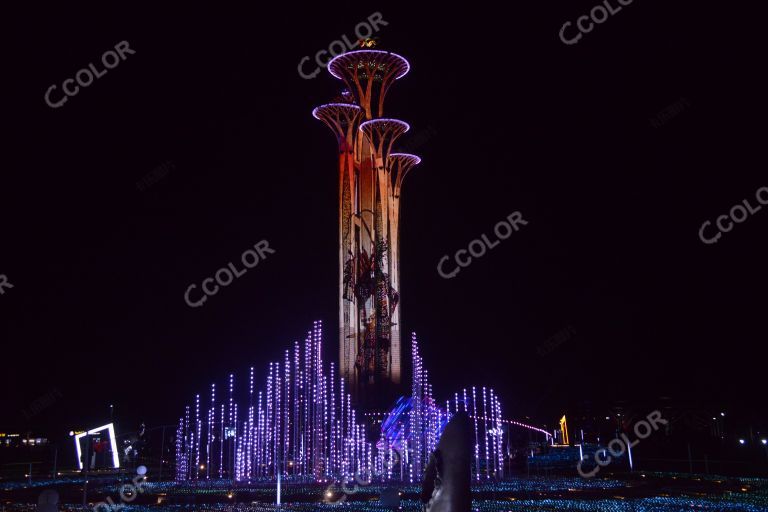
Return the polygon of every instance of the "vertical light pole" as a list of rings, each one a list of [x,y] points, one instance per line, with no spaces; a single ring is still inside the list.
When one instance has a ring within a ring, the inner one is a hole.
[[[87,498],[88,476],[88,471],[90,464],[90,432],[89,430],[85,437],[86,441],[85,458],[83,461],[84,474],[83,497],[82,504],[84,508],[87,504]]]
[[[177,429],[178,425],[168,424],[166,425],[160,425],[145,429],[145,433],[157,430],[158,429],[162,429],[162,434],[160,452],[160,468],[158,478],[159,481],[162,478],[164,458],[164,451],[165,431],[167,427],[173,427]],[[199,464],[196,469],[198,472],[202,470]],[[209,464],[202,465],[207,469]]]
[[[53,473],[52,478],[55,479],[57,475],[57,456],[58,448],[56,444],[54,447],[54,456],[53,469]]]
[[[158,480],[162,480],[162,476],[164,460],[164,449],[165,431],[166,425],[163,425],[162,430],[161,446],[160,455],[160,465],[158,477]],[[208,466],[206,469],[208,470]]]
[[[278,449],[279,442],[278,444],[276,437],[276,441],[274,445],[274,451],[275,471],[277,478],[276,501],[276,506],[281,508],[281,474],[280,461],[279,459],[281,450]]]
[[[692,475],[693,471],[693,463],[692,458],[691,445],[689,441],[687,444],[688,457],[689,465],[689,471]]]

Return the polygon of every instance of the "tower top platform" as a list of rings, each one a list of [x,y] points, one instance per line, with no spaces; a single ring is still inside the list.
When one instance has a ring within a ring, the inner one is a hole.
[[[382,80],[390,78],[398,79],[403,77],[410,69],[410,64],[405,58],[397,54],[387,51],[371,49],[360,49],[340,54],[329,61],[327,67],[330,73],[335,77],[342,80],[358,77],[366,80],[372,76],[374,80]]]
[[[383,106],[386,93],[393,82],[408,73],[410,65],[405,58],[397,54],[381,50],[367,49],[361,49],[339,55],[330,60],[327,67],[331,75],[343,81],[349,92],[353,94],[357,103],[364,109],[366,119],[371,119],[375,117],[383,117]]]

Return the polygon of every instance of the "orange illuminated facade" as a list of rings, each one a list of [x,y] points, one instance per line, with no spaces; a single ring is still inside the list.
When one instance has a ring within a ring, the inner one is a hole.
[[[416,155],[392,152],[396,142],[410,127],[406,122],[384,117],[384,100],[389,87],[408,72],[410,66],[404,58],[393,53],[372,49],[362,49],[337,56],[328,63],[329,73],[343,81],[346,88],[337,101],[316,108],[312,114],[327,125],[336,136],[339,155],[338,169],[339,173],[339,369],[356,403],[372,404],[388,399],[402,380],[399,250],[400,200],[403,178],[420,160]]]

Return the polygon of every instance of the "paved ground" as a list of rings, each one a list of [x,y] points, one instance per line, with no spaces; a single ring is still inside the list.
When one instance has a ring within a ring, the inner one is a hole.
[[[741,479],[654,473],[636,475],[588,479],[565,477],[514,478],[500,483],[480,485],[473,489],[473,509],[482,512],[520,511],[650,512],[701,511],[768,512],[768,479]],[[190,510],[220,512],[307,511],[326,510],[370,512],[390,510],[378,504],[378,496],[384,487],[380,485],[348,487],[346,494],[339,486],[331,484],[286,484],[282,489],[283,506],[279,508],[273,504],[276,490],[274,484],[252,484],[233,487],[227,481],[207,481],[194,485],[181,485],[170,482],[147,482],[134,498],[121,502],[119,485],[112,476],[101,480],[91,479],[89,483],[89,506],[82,507],[82,479],[33,482],[31,487],[24,483],[0,483],[0,502],[6,512],[24,512],[33,510],[38,495],[45,489],[56,488],[64,504],[58,508],[63,512],[179,512]],[[418,486],[400,486],[399,490],[403,496],[401,511],[420,511],[417,500]],[[116,506],[109,508],[105,505],[94,507],[101,502],[107,502],[109,497]]]

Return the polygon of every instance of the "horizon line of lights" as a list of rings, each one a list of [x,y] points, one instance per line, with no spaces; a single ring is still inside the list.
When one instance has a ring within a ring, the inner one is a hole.
[[[541,433],[549,437],[552,437],[552,434],[545,430],[541,428],[529,425],[514,420],[500,419],[498,420],[502,423],[509,424],[533,430]],[[363,416],[386,416],[391,413],[385,412],[374,412],[370,413],[364,413]],[[482,420],[490,419],[482,416],[477,416],[477,419]],[[467,415],[474,420],[475,416],[471,414]]]

